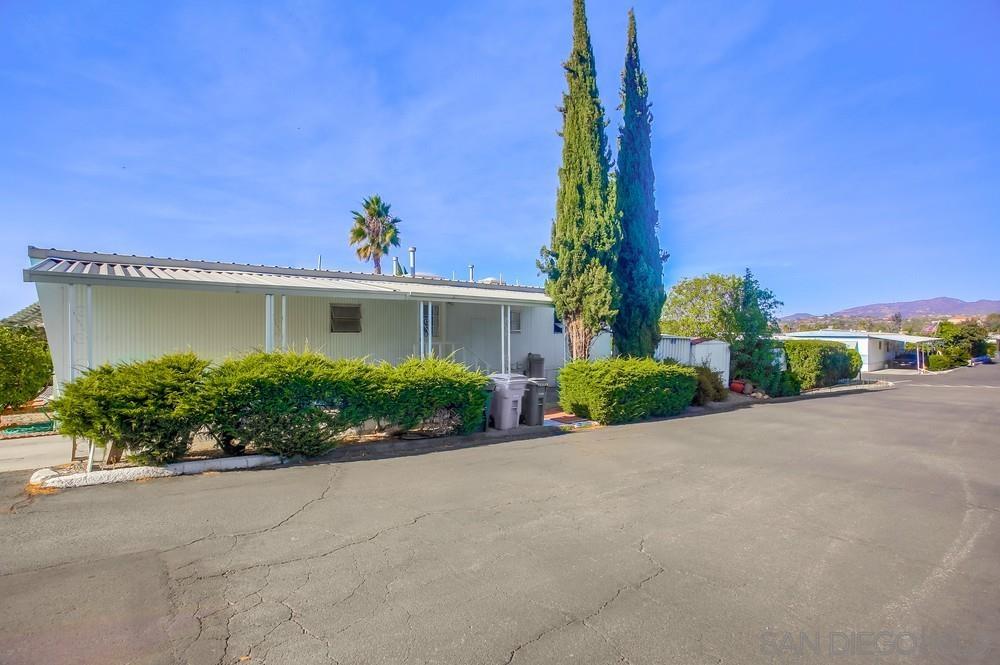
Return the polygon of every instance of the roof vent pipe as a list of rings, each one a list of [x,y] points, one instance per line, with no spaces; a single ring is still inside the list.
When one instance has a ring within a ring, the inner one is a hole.
[[[408,248],[409,254],[409,259],[410,277],[416,277],[415,258],[416,248],[412,246]]]
[[[392,272],[393,276],[400,276],[403,274],[401,264],[400,266],[399,260],[397,256],[393,256],[392,263]]]
[[[468,280],[469,282],[473,282],[475,281],[474,274],[474,268],[475,268],[474,264],[469,264],[468,268],[469,272],[469,276]]]

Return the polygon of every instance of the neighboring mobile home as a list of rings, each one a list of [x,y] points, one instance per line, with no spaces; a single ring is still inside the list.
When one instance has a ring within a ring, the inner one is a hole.
[[[845,330],[826,329],[822,330],[792,332],[778,336],[778,339],[812,339],[839,342],[857,350],[862,357],[862,372],[879,370],[889,367],[892,360],[904,350],[907,343],[922,345],[931,345],[941,340],[937,338],[904,334]]]
[[[309,349],[333,358],[362,357],[396,364],[410,356],[448,356],[480,370],[526,372],[528,353],[542,355],[549,380],[565,362],[565,338],[549,298],[541,288],[413,276],[396,276],[91,253],[29,247],[30,267],[24,271],[24,280],[35,283],[53,358],[57,388],[87,368],[106,363],[153,358],[171,352],[190,350],[214,362],[254,350]],[[595,344],[595,356],[610,354],[610,339],[604,334]]]

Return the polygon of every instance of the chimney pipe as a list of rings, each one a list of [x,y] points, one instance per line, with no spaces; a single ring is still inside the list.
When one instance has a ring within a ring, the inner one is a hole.
[[[469,264],[468,268],[469,272],[469,282],[473,282],[475,281],[474,274],[474,268],[475,268],[474,264]]]
[[[409,254],[410,277],[416,277],[415,260],[416,247],[412,246],[408,248]]]
[[[401,265],[400,265],[398,257],[394,255],[392,262],[393,271],[392,272],[393,276],[400,276],[402,273]]]

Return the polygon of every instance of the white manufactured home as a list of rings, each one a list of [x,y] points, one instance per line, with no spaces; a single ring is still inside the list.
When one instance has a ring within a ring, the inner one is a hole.
[[[54,363],[56,388],[88,368],[106,363],[153,358],[167,353],[188,350],[214,362],[255,350],[308,349],[336,358],[366,357],[395,364],[409,357],[450,356],[471,367],[487,371],[527,372],[528,353],[543,356],[546,376],[552,380],[566,359],[566,340],[549,298],[541,288],[410,276],[396,276],[91,253],[29,247],[30,267],[24,271],[24,280],[35,283]],[[610,355],[610,338],[605,334],[595,342],[594,356]]]
[[[839,342],[858,351],[862,359],[862,372],[874,371],[888,368],[896,356],[904,352],[907,343],[923,347],[930,346],[941,340],[937,338],[904,334],[848,330],[822,329],[824,330],[800,331],[779,335],[777,339],[787,339],[792,340],[809,339]]]

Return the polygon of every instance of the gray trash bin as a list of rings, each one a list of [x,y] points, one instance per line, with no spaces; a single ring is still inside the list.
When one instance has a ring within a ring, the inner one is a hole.
[[[544,357],[539,354],[529,353],[527,360],[528,367],[527,368],[527,376],[532,377],[541,377],[545,376],[544,365]]]
[[[527,384],[527,388],[522,401],[521,412],[524,424],[530,426],[536,426],[544,424],[544,416],[545,396],[547,388],[547,382],[545,378],[531,378]]]
[[[514,429],[519,423],[522,397],[529,382],[527,378],[519,374],[491,374],[490,378],[495,387],[490,411],[494,421],[494,427],[499,430]]]

